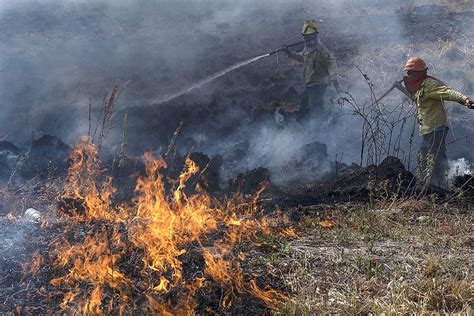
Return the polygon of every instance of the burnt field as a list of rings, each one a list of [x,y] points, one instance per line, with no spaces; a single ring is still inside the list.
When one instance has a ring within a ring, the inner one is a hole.
[[[1,45],[0,88],[2,106],[0,136],[0,315],[59,314],[248,315],[379,314],[471,314],[474,302],[473,242],[474,234],[474,183],[470,161],[474,161],[472,111],[450,102],[447,107],[450,122],[448,139],[449,189],[441,189],[420,178],[417,166],[418,134],[414,105],[397,90],[371,106],[400,76],[407,56],[422,55],[434,75],[465,94],[474,97],[474,19],[474,8],[469,1],[339,1],[291,2],[264,1],[260,4],[171,1],[133,3],[129,1],[87,3],[83,1],[0,4]],[[281,53],[268,56],[261,55],[298,40],[302,21],[309,18],[319,20],[322,40],[337,59],[340,90],[327,89],[324,107],[333,111],[329,120],[311,111],[303,121],[298,118],[298,109],[304,101],[300,66]],[[255,57],[260,58],[239,68],[232,66]]]
[[[94,314],[103,312],[177,314],[269,313],[302,314],[320,311],[354,312],[358,313],[391,311],[418,312],[434,311],[467,312],[472,301],[472,208],[474,189],[471,176],[456,177],[450,190],[446,191],[420,183],[396,157],[388,157],[378,166],[363,167],[342,165],[319,180],[299,185],[279,186],[272,184],[270,170],[261,168],[242,173],[224,185],[218,182],[220,164],[201,153],[192,152],[186,158],[172,155],[161,158],[148,154],[127,167],[126,163],[99,163],[97,147],[84,137],[75,148],[64,150],[63,167],[52,167],[49,159],[40,173],[41,159],[37,157],[31,171],[27,161],[2,180],[6,182],[2,191],[2,245],[0,293],[3,301],[2,312],[37,314],[71,311]],[[56,146],[67,148],[59,139],[49,137],[37,142],[50,151],[58,152]],[[17,182],[20,174],[31,179]]]

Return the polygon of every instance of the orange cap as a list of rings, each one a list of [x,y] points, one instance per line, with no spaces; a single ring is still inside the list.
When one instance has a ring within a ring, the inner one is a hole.
[[[409,58],[405,65],[404,70],[405,71],[424,71],[428,69],[425,62],[420,58],[418,57],[413,57]]]

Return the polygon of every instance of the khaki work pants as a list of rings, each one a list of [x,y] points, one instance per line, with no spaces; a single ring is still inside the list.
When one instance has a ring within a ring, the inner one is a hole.
[[[423,140],[418,153],[418,174],[422,181],[426,181],[424,183],[433,185],[447,190],[447,182],[448,160],[447,158],[445,141],[448,130],[446,127],[444,130],[431,132],[422,136]]]

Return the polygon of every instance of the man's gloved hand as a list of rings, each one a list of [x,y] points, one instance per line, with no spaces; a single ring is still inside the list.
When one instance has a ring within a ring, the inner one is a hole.
[[[405,88],[401,82],[399,81],[395,81],[393,85],[396,88],[401,91],[404,91],[405,89]]]
[[[467,100],[466,98],[465,106],[466,106],[470,109],[474,109],[474,101],[473,101],[468,98]]]

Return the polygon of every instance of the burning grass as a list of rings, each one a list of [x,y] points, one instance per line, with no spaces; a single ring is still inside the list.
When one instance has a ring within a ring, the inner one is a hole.
[[[37,297],[49,307],[41,311],[89,314],[125,313],[130,314],[138,311],[156,314],[192,314],[197,311],[219,313],[232,311],[235,306],[244,301],[262,309],[275,309],[286,300],[285,296],[256,280],[252,274],[244,271],[241,266],[246,257],[243,243],[254,243],[257,237],[276,233],[268,220],[257,213],[257,198],[265,187],[264,183],[250,202],[239,195],[218,201],[212,198],[197,184],[195,188],[187,188],[187,181],[200,170],[192,160],[187,159],[183,171],[177,180],[170,181],[162,176],[167,162],[150,154],[145,155],[146,174],[137,178],[134,201],[117,203],[112,201],[115,191],[110,177],[104,176],[98,157],[98,152],[88,138],[82,138],[72,154],[72,161],[62,195],[58,198],[58,222],[42,225],[55,233],[48,243],[48,251],[41,255],[36,251],[29,264],[23,265],[24,278],[38,277],[48,279],[48,284],[38,290]],[[214,301],[210,304],[207,297]]]
[[[116,190],[100,165],[96,148],[85,137],[73,151],[68,176],[54,202],[56,215],[45,218],[40,228],[31,224],[24,228],[29,241],[12,243],[18,247],[27,247],[17,252],[7,249],[0,261],[5,277],[0,278],[0,299],[4,301],[3,310],[31,313],[132,314],[213,314],[240,313],[259,314],[271,312],[289,314],[336,313],[443,313],[468,312],[473,301],[472,246],[473,226],[470,200],[457,193],[443,199],[417,194],[398,196],[399,187],[368,185],[368,199],[364,202],[322,204],[321,193],[327,192],[313,185],[318,194],[294,197],[278,192],[287,198],[284,211],[272,203],[264,204],[259,197],[265,187],[264,183],[252,198],[245,198],[240,195],[218,199],[207,194],[193,177],[200,170],[192,160],[187,159],[178,179],[167,179],[166,162],[147,153],[144,158],[146,171],[137,178],[133,200],[118,201]],[[0,225],[8,239],[15,234],[15,228],[9,230],[7,221],[20,227],[22,215],[9,213]],[[354,187],[372,181],[361,168],[360,175],[346,181]],[[292,199],[307,206],[290,207]]]

